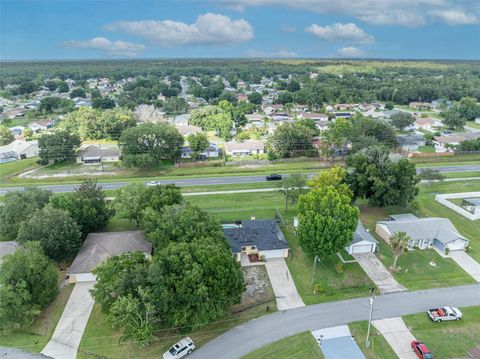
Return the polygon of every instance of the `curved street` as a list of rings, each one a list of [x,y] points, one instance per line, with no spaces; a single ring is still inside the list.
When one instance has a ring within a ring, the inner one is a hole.
[[[347,324],[354,321],[368,320],[369,310],[369,297],[312,305],[280,312],[258,318],[236,327],[217,337],[193,353],[191,357],[195,359],[202,359],[220,358],[237,359],[268,344],[289,336],[306,331]],[[459,307],[474,306],[480,305],[480,284],[442,288],[408,292],[400,292],[378,296],[375,301],[373,319],[381,319],[423,312],[430,308],[439,306],[448,305]]]

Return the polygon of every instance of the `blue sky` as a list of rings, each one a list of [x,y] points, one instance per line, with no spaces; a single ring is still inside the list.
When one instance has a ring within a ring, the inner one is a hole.
[[[106,0],[102,1],[84,0],[0,0],[0,54],[2,60],[21,59],[146,58],[217,57],[349,57],[447,59],[480,59],[480,1],[476,0],[210,0],[166,0],[146,1]]]

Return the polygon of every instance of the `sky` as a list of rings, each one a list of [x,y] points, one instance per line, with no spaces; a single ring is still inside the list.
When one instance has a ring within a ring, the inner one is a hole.
[[[0,0],[0,60],[124,58],[241,58],[245,57],[292,58],[377,58],[400,59],[480,59],[480,0],[152,0],[148,1],[140,0]]]

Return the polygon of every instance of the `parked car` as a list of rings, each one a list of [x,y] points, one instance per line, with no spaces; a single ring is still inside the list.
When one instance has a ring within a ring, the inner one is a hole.
[[[193,341],[190,337],[186,337],[175,344],[166,352],[163,355],[163,359],[177,359],[182,358],[192,353],[195,348],[195,345]]]
[[[282,179],[282,175],[276,174],[273,174],[266,176],[266,180],[269,181],[280,180]]]
[[[423,359],[434,359],[434,357],[432,353],[426,346],[423,342],[419,341],[412,341],[411,344],[412,349],[418,357],[418,358]]]
[[[427,313],[431,320],[435,321],[433,322],[438,322],[454,320],[458,320],[462,319],[462,314],[460,310],[458,308],[445,306],[446,307],[442,307],[434,309],[428,309]]]
[[[149,186],[154,186],[161,185],[161,182],[159,181],[148,181],[147,183],[146,181],[146,186],[151,187]]]

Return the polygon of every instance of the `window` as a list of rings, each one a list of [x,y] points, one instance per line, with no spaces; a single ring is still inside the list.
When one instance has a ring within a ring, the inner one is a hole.
[[[255,246],[251,246],[250,248],[251,250],[255,250],[257,248]]]
[[[242,247],[242,251],[246,251],[246,247]]]

